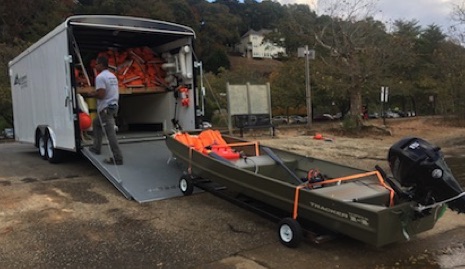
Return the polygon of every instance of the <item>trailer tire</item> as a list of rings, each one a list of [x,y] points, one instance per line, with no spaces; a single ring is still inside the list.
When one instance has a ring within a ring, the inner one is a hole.
[[[60,150],[55,148],[52,138],[48,134],[45,136],[46,140],[46,154],[47,158],[50,163],[58,163],[62,161],[63,156],[63,152]]]
[[[179,181],[179,187],[184,196],[188,196],[192,194],[194,189],[194,185],[192,177],[189,175],[182,175]]]
[[[303,238],[303,231],[301,226],[297,221],[292,218],[283,218],[279,223],[278,234],[280,242],[284,245],[290,248],[295,248],[302,242]]]
[[[38,141],[38,152],[41,158],[45,160],[47,160],[47,148],[46,143],[47,145],[47,139],[45,135],[41,134],[39,134]]]

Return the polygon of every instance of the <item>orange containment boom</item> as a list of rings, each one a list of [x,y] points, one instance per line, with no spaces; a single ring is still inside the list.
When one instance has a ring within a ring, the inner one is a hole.
[[[97,56],[104,56],[109,60],[109,65],[114,70],[110,70],[117,76],[120,87],[145,87],[166,86],[165,78],[167,73],[160,67],[165,61],[148,47],[137,47],[122,51],[110,50],[100,52]],[[94,58],[90,64],[91,69],[94,69],[94,75],[98,75],[95,69],[96,61]]]
[[[259,154],[259,147],[258,142],[244,142],[234,143],[228,144],[223,138],[221,134],[218,130],[213,130],[209,129],[203,131],[197,136],[186,133],[176,133],[174,136],[175,139],[191,148],[203,153],[207,154],[213,151],[213,152],[226,159],[237,159],[240,157],[240,153],[236,152],[232,147],[249,146],[254,146],[256,156],[260,155]]]

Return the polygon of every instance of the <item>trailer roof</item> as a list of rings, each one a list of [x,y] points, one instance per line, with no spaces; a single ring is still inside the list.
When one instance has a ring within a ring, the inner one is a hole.
[[[127,47],[142,46],[147,44],[156,45],[160,45],[167,42],[176,40],[181,36],[195,38],[195,33],[192,28],[179,24],[168,22],[135,17],[110,15],[78,15],[69,17],[61,24],[10,62],[10,66],[29,53],[46,42],[53,37],[67,28],[72,26],[74,35],[80,42],[81,49],[86,50],[100,50],[102,46],[113,47]],[[159,37],[163,34],[163,38]]]
[[[67,24],[71,26],[73,30],[73,34],[79,42],[80,49],[86,51],[101,50],[102,47],[124,48],[148,45],[155,46],[170,42],[178,39],[182,36],[187,36],[195,38],[195,34],[192,28],[174,23],[133,17],[116,16],[106,15],[85,15],[81,16],[75,16],[68,18]]]
[[[125,16],[107,15],[81,15],[77,16],[72,16],[67,19],[65,23],[72,25],[80,25],[84,26],[120,30],[129,30],[134,31],[134,30],[160,33],[183,34],[193,36],[195,37],[195,33],[192,28],[182,25],[174,23],[143,18]]]

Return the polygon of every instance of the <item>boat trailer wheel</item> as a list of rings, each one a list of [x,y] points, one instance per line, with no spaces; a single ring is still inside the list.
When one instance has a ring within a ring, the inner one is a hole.
[[[290,248],[294,248],[298,246],[301,242],[303,239],[303,233],[302,229],[300,225],[297,221],[292,218],[284,218],[284,219],[280,221],[279,226],[278,233],[280,241],[282,244]]]
[[[190,195],[192,194],[194,189],[194,185],[192,177],[189,175],[182,175],[179,181],[179,187],[182,193],[186,196]]]

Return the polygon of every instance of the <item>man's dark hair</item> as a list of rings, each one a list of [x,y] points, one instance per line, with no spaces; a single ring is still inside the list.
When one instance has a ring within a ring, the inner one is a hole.
[[[103,67],[107,68],[108,66],[108,60],[107,58],[103,56],[99,56],[97,59],[97,64],[101,64]]]

